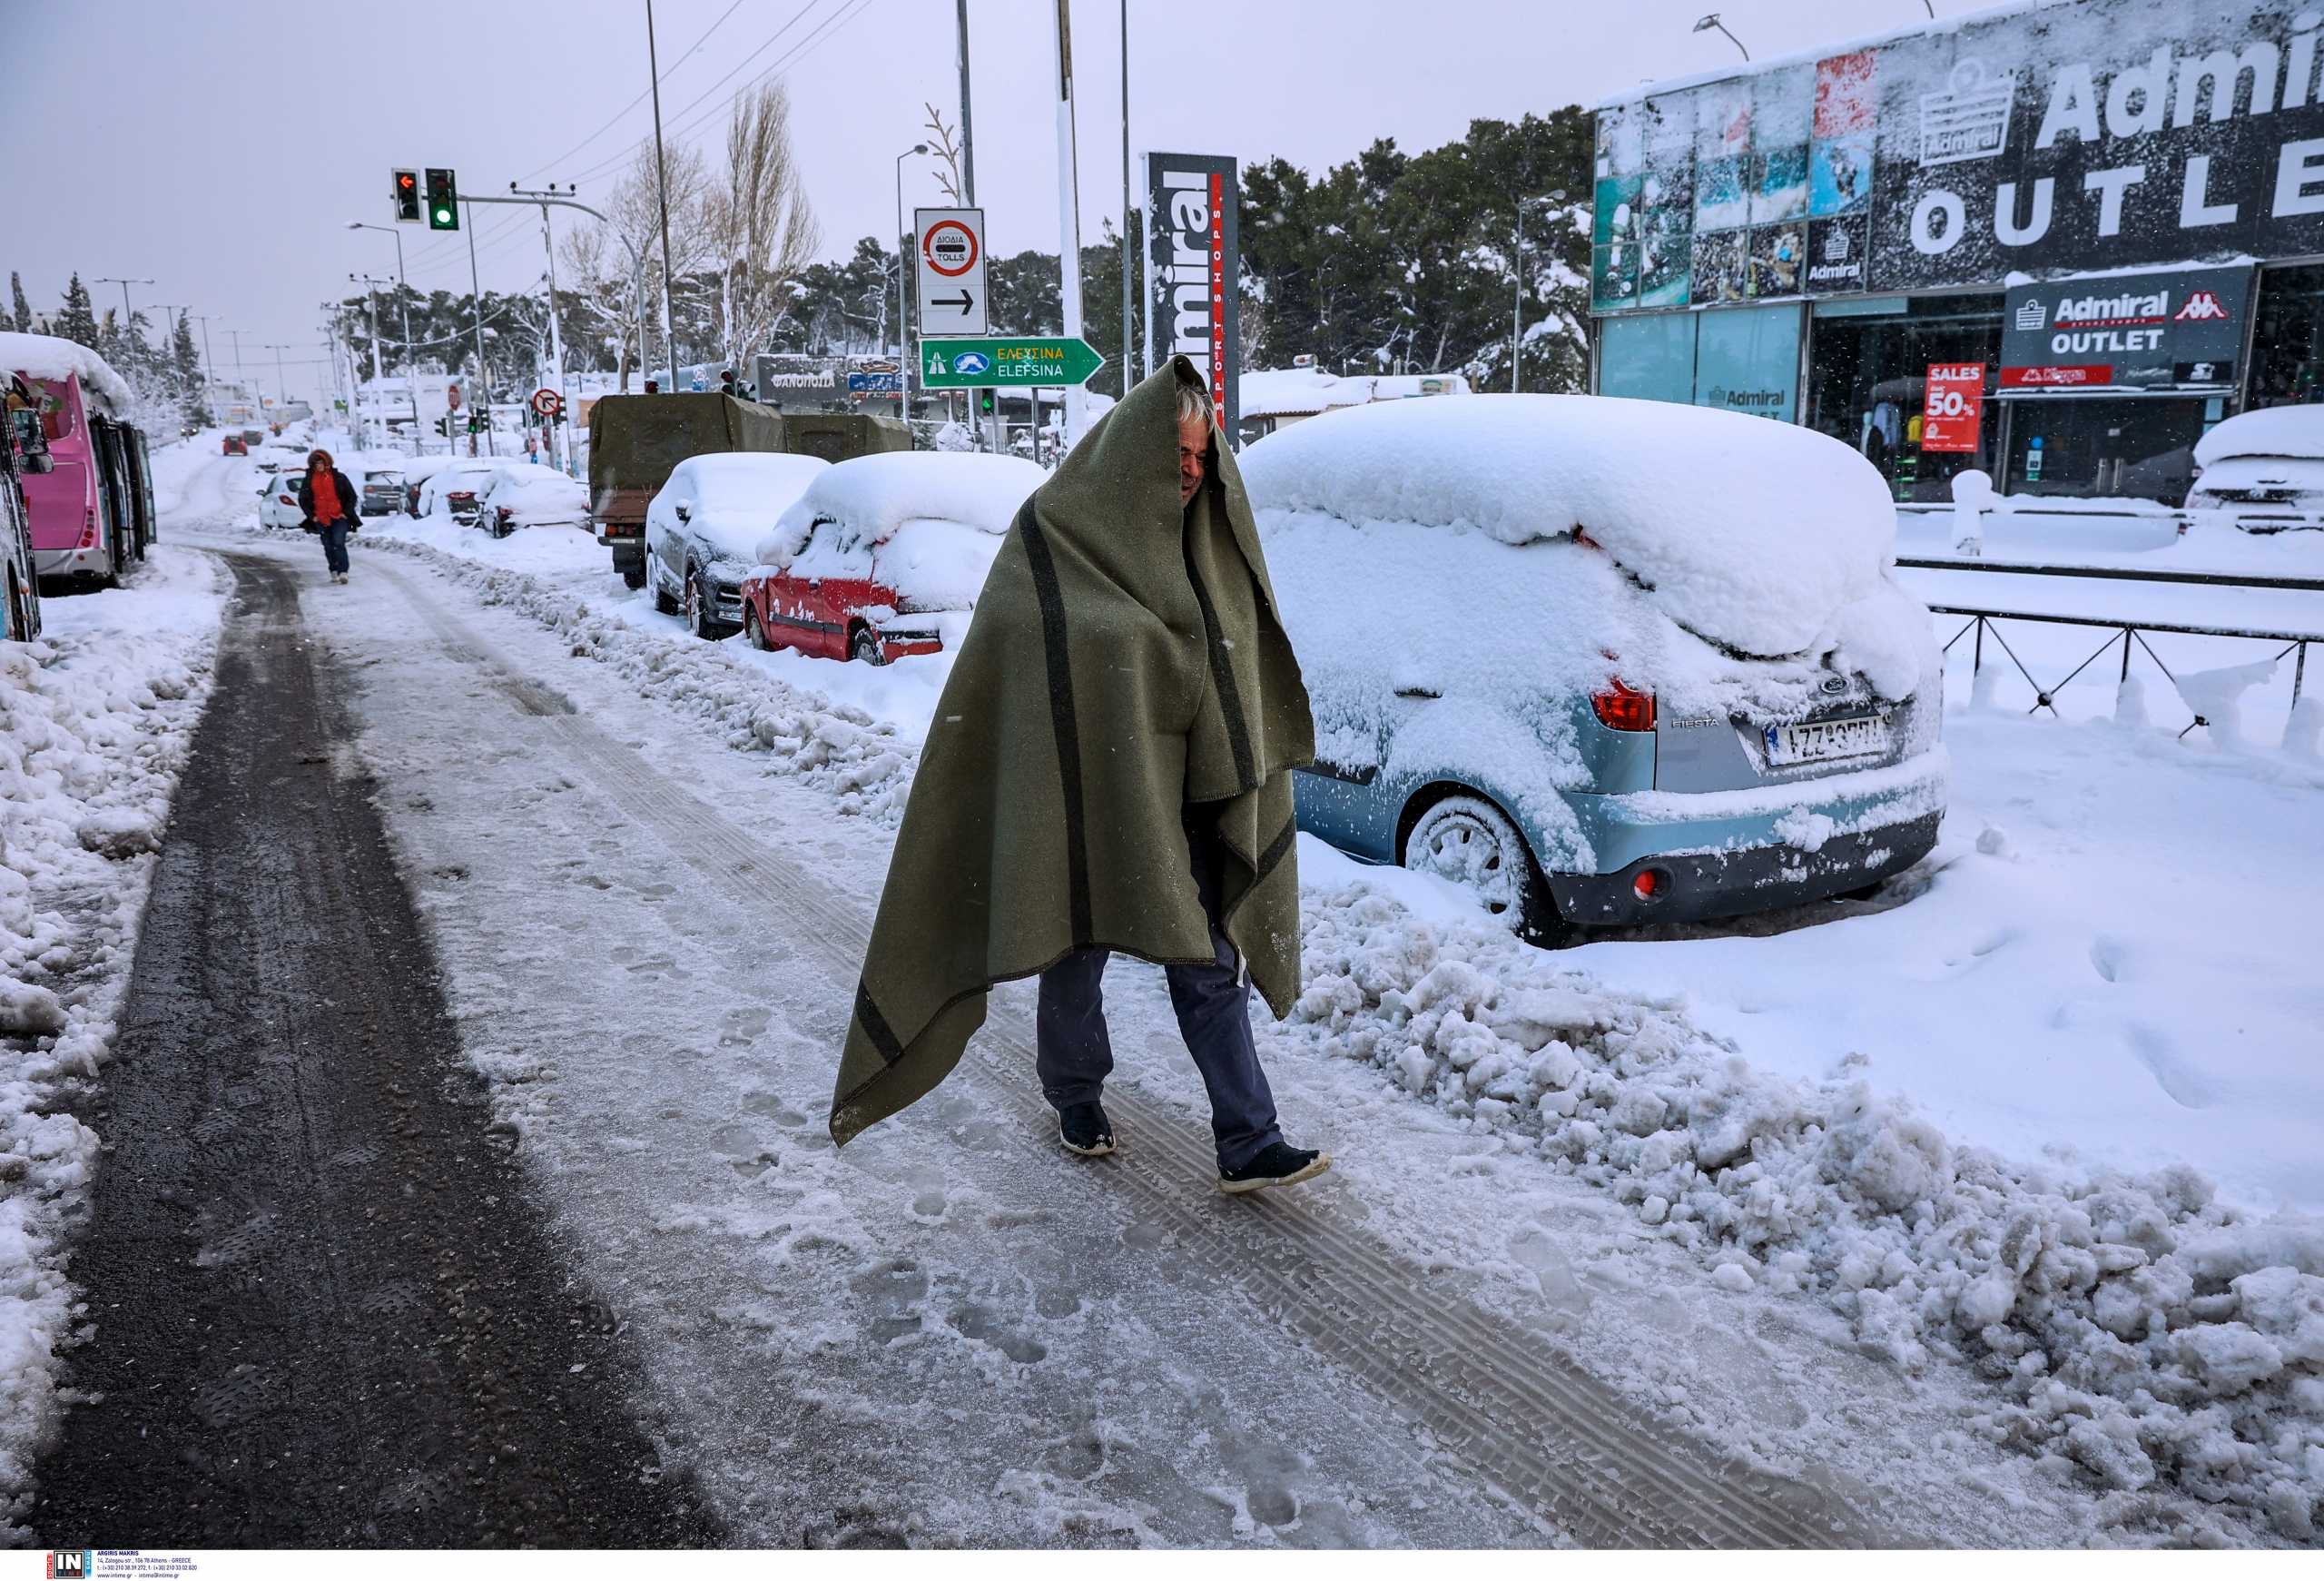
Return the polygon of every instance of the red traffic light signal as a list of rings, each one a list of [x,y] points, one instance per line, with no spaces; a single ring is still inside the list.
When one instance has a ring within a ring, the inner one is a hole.
[[[419,183],[417,171],[406,169],[397,169],[392,172],[391,185],[395,221],[399,222],[419,222],[421,218]]]

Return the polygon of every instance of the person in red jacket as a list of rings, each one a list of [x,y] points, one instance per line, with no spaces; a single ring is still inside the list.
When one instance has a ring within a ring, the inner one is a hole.
[[[318,448],[311,452],[297,496],[305,516],[304,529],[320,535],[332,580],[343,584],[349,580],[348,535],[354,526],[359,496],[347,476],[336,469],[330,452]]]

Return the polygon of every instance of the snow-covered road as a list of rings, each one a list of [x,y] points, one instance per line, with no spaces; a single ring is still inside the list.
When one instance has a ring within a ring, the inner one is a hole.
[[[1310,851],[1310,999],[1265,1044],[1292,1134],[1332,1145],[1342,1166],[1316,1190],[1242,1211],[1208,1195],[1202,1100],[1154,973],[1120,964],[1112,982],[1126,1156],[1094,1171],[1057,1155],[1030,1082],[1026,993],[1005,991],[960,1079],[838,1156],[820,1132],[832,1060],[911,748],[905,734],[783,686],[763,657],[679,638],[551,536],[507,542],[416,524],[511,571],[362,553],[354,587],[312,590],[308,617],[355,671],[364,748],[446,963],[466,1052],[487,1074],[586,1278],[611,1290],[641,1339],[665,1457],[695,1467],[736,1532],[766,1540],[1525,1542],[2066,1541],[2270,1531],[2203,1508],[2222,1471],[2192,1469],[2198,1413],[2132,1420],[2104,1398],[2145,1378],[2195,1408],[2213,1388],[2235,1398],[2238,1438],[2279,1445],[2234,1501],[2293,1533],[2301,1442],[2324,1400],[2201,1371],[2242,1263],[2213,1255],[2198,1317],[2168,1292],[2136,1356],[2090,1325],[2089,1283],[2060,1290],[2102,1208],[2148,1247],[2097,1250],[2110,1269],[2207,1233],[2249,1251],[2267,1230],[2167,1182],[2006,1167],[1866,1098],[1855,1045],[1943,1015],[1943,970],[1920,965],[1911,912],[1940,896],[1961,916],[2022,902],[2023,821],[1990,853],[1960,830],[1962,871],[1903,908],[1775,938],[1691,939],[1663,965],[1643,940],[1547,957],[1489,938],[1405,884],[1364,886]],[[1929,1053],[1874,1052],[1872,1086],[1918,1092],[1946,1048],[1941,1024],[1921,1027]],[[1664,995],[1692,963],[1702,1020],[1801,1086],[1769,1086]],[[2063,1261],[2018,1266],[2025,1305],[1993,1282],[2021,1240],[2030,1223]],[[2090,1396],[1994,1361],[2042,1342]],[[1966,1079],[1946,1089],[1985,1141],[2000,1111]],[[2301,1268],[2319,1254],[2290,1227],[2273,1257]],[[1797,989],[1786,1013],[1738,1003]],[[2108,956],[2134,985],[2144,948]],[[1846,953],[1895,970],[1857,983]],[[1725,1123],[1754,1162],[1721,1160]],[[2283,1102],[2288,1143],[2314,1122]],[[2046,1135],[2038,1107],[2009,1140]]]

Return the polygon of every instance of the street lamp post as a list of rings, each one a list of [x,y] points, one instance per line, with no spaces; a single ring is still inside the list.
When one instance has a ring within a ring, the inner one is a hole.
[[[193,315],[188,314],[202,324],[203,367],[203,389],[205,411],[214,422],[219,415],[215,410],[214,383],[214,362],[208,340],[208,323],[212,315]]]
[[[399,272],[398,279],[399,305],[401,310],[404,347],[403,364],[413,423],[414,455],[425,452],[417,397],[416,371],[413,361],[414,350],[409,318],[409,291],[399,231],[362,222],[350,221],[346,223],[348,229],[369,229],[387,232],[395,240]],[[448,450],[451,446],[448,432]]]
[[[94,283],[117,283],[123,287],[124,306],[121,332],[125,336],[131,333],[131,319],[133,315],[129,288],[132,284],[151,284],[156,282],[150,279],[138,280],[117,277],[94,277]]]
[[[1705,15],[1697,21],[1690,31],[1696,33],[1715,29],[1728,38],[1737,47],[1747,63],[1751,59],[1748,49],[1737,36],[1725,27],[1718,13],[1714,12]]]
[[[907,234],[901,222],[901,166],[904,159],[927,153],[926,143],[917,143],[895,158],[896,229],[899,248],[897,290],[899,321],[899,359],[900,375],[899,416],[908,420],[911,367],[915,357],[910,346],[905,308]]]
[[[261,343],[261,348],[274,350],[278,365],[278,405],[284,407],[288,406],[287,377],[280,352],[292,343]]]
[[[661,311],[670,377],[669,389],[674,394],[679,387],[672,318],[671,295],[675,262],[670,248],[666,182],[666,167],[658,90],[658,67],[652,0],[645,0],[645,18],[648,29],[649,54],[649,85],[651,90],[655,132],[656,193],[664,262],[661,288]],[[641,352],[645,333],[641,326]]]

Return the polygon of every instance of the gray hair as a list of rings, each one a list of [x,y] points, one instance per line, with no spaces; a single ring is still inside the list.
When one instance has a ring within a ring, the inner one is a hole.
[[[1177,384],[1176,410],[1177,420],[1182,422],[1191,418],[1200,417],[1207,426],[1215,421],[1214,405],[1209,392],[1203,384],[1182,380]]]

